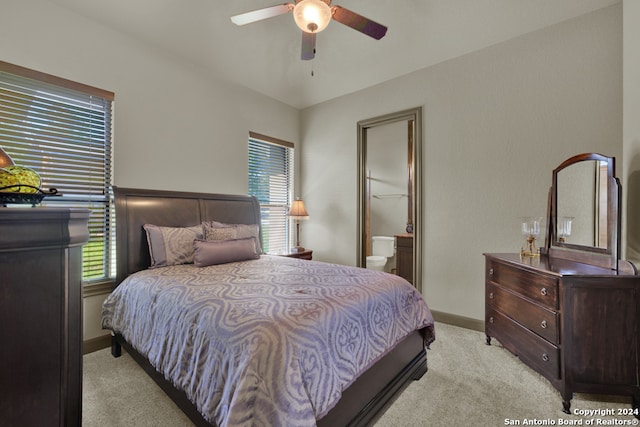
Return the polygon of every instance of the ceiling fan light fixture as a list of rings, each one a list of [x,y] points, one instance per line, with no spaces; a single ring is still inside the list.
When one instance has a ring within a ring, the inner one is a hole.
[[[323,0],[302,0],[296,4],[293,10],[294,19],[298,27],[303,31],[310,33],[316,33],[321,31],[326,28],[330,21],[332,16],[331,8]]]

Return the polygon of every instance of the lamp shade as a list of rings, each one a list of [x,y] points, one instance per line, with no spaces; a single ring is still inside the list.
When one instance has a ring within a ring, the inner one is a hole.
[[[327,27],[331,19],[331,9],[323,0],[302,0],[296,4],[293,10],[294,19],[298,27],[303,31],[309,33],[316,33],[321,31]]]
[[[293,201],[287,216],[295,217],[295,219],[308,219],[309,217],[308,213],[305,208],[303,200],[297,199]]]

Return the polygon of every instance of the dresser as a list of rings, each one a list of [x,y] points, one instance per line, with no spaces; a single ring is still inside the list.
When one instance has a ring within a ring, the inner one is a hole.
[[[81,426],[82,400],[82,299],[81,276],[82,245],[88,241],[89,210],[45,208],[0,208],[0,332],[2,347],[0,354],[0,424],[11,426]]]
[[[571,400],[575,392],[630,396],[634,415],[640,419],[640,278],[634,265],[620,258],[621,187],[614,173],[614,158],[594,153],[584,153],[565,160],[553,172],[546,222],[547,228],[543,230],[544,244],[537,253],[533,244],[538,237],[529,233],[538,232],[523,222],[522,231],[527,243],[520,253],[485,253],[485,328],[487,345],[495,339],[524,363],[547,379],[561,394],[563,412],[570,413]]]
[[[414,285],[413,276],[413,243],[414,239],[413,234],[407,234],[399,234],[394,236],[396,241],[396,273]]]
[[[638,407],[640,392],[638,359],[639,355],[638,331],[640,326],[640,283],[638,276],[621,274],[616,271],[560,259],[552,260],[545,256],[526,257],[516,254],[485,254],[485,326],[487,344],[494,338],[523,362],[549,380],[562,396],[564,411],[568,413],[573,392],[632,395],[634,408]]]

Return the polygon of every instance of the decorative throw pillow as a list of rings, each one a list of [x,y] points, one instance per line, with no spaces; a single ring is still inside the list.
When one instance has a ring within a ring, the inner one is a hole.
[[[207,234],[202,233],[205,235],[205,240],[226,240],[238,238],[238,233],[236,227],[223,227],[221,228],[215,228],[208,230]]]
[[[204,267],[212,265],[255,259],[259,258],[256,249],[255,238],[250,237],[248,238],[221,240],[195,240],[193,244],[194,248],[194,265],[198,267]]]
[[[256,252],[261,255],[262,249],[260,243],[260,227],[256,224],[229,224],[213,221],[207,221],[202,223],[203,232],[204,236],[204,240],[227,240],[221,237],[225,235],[231,235],[234,233],[230,231],[218,231],[220,230],[231,229],[235,230],[235,236],[229,237],[238,239],[251,237],[255,238]]]
[[[193,263],[194,251],[193,241],[197,239],[202,239],[203,235],[202,226],[182,227],[172,227],[158,226],[150,224],[142,225],[145,230],[151,258],[151,268],[181,264]]]

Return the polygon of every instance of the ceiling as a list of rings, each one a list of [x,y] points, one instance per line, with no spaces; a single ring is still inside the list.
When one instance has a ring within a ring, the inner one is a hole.
[[[203,67],[214,76],[237,83],[297,108],[303,108],[375,85],[382,82],[509,39],[621,1],[619,0],[334,0],[333,4],[339,5],[385,25],[389,28],[385,37],[377,41],[335,21],[317,35],[316,56],[311,62],[300,60],[301,32],[295,24],[291,13],[240,27],[229,21],[232,15],[278,4],[279,0],[48,0],[54,3]]]

